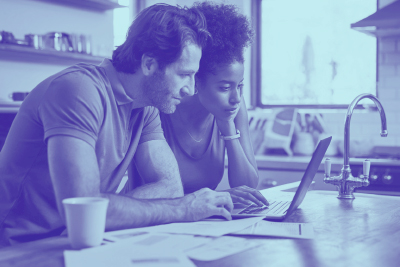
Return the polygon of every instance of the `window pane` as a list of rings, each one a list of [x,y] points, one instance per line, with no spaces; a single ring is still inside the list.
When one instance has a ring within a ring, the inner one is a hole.
[[[127,32],[131,23],[132,23],[132,17],[130,13],[131,9],[128,7],[132,4],[132,0],[118,0],[118,4],[125,6],[127,7],[123,8],[118,8],[113,10],[114,14],[113,13],[114,25],[114,48],[120,45],[125,41]]]
[[[376,94],[376,37],[369,36],[351,29],[350,24],[362,19],[376,11],[376,0],[290,0],[286,1],[276,0],[262,0],[261,35],[261,102],[265,105],[284,105],[297,104],[334,105],[339,104],[348,105],[353,98],[362,93],[369,93]]]

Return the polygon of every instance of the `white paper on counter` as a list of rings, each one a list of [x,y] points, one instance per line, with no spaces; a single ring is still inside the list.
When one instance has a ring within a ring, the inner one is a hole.
[[[64,251],[65,267],[85,267],[89,266],[104,267],[112,267],[116,266],[120,267],[141,266],[145,267],[154,266],[166,267],[179,266],[195,266],[182,251],[173,247],[164,247],[160,249],[153,245],[160,240],[160,236],[154,236],[153,236],[143,240],[142,244],[135,244],[132,239],[130,239],[115,243],[93,248],[85,249],[78,251]]]
[[[135,245],[150,246],[154,251],[166,249],[174,248],[174,251],[182,251],[196,247],[200,246],[208,242],[212,241],[212,239],[207,237],[200,236],[184,235],[177,234],[155,233],[143,233],[141,232],[121,235],[117,234],[113,235],[113,232],[109,232],[107,239],[111,240],[115,242],[127,242],[130,244]]]
[[[284,237],[305,239],[314,239],[314,232],[313,227],[311,223],[295,223],[277,222],[261,221],[256,224],[234,233],[234,235],[252,235],[263,236]]]
[[[219,219],[196,221],[198,222],[178,223],[173,223],[155,226],[131,229],[109,232],[105,233],[105,239],[113,240],[117,235],[133,235],[137,234],[141,232],[160,233],[164,233],[185,234],[194,235],[209,236],[218,237],[227,234],[239,231],[252,225],[262,220],[262,217],[255,217],[251,218],[247,218],[228,221],[226,220]]]
[[[201,247],[195,248],[185,252],[189,258],[201,261],[211,261],[223,258],[249,249],[257,246],[262,245],[256,241],[248,240],[242,238],[227,236],[217,238],[212,241],[207,243]]]
[[[134,238],[140,238],[141,235],[145,235],[149,233],[144,231],[143,231],[139,229],[129,229],[121,230],[106,232],[105,231],[103,240],[113,241],[115,242],[127,239]]]

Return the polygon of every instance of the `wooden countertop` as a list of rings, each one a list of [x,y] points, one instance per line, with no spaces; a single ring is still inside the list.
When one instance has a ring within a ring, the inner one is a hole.
[[[318,266],[359,266],[366,267],[373,266],[398,267],[400,262],[400,197],[371,195],[355,193],[356,200],[340,200],[336,198],[337,192],[319,191],[309,191],[299,209],[286,219],[287,222],[309,222],[313,224],[315,234],[315,238],[311,240],[303,240],[280,238],[251,238],[261,243],[261,246],[212,262],[193,262],[198,266],[305,266],[309,267]],[[0,266],[64,266],[63,250],[70,248],[66,237],[57,237],[34,242],[7,247],[0,250]]]

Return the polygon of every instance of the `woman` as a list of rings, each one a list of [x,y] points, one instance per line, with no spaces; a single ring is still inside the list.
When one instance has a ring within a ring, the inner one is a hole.
[[[258,183],[258,172],[249,135],[247,110],[242,95],[244,68],[243,50],[251,43],[253,32],[246,17],[238,13],[235,6],[222,4],[218,5],[209,2],[195,3],[192,8],[200,10],[206,17],[207,27],[212,37],[205,48],[203,48],[199,71],[196,75],[196,84],[195,95],[184,98],[173,114],[160,114],[165,137],[176,157],[179,167],[185,193],[190,193],[205,187],[215,189],[222,179],[224,168],[225,150],[227,151],[228,161],[228,176],[231,189],[225,190],[229,192],[234,203],[268,205],[267,201],[255,188]]]

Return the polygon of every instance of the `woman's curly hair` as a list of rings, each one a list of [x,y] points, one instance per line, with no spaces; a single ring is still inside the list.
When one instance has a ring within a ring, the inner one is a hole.
[[[198,10],[203,13],[206,19],[207,29],[212,38],[208,38],[206,46],[203,47],[199,70],[196,77],[202,78],[207,73],[213,73],[217,65],[231,64],[235,61],[243,63],[244,61],[243,53],[245,48],[251,45],[253,39],[254,33],[249,21],[246,17],[238,12],[238,8],[234,5],[217,4],[208,1],[204,2],[195,2],[192,8]]]

